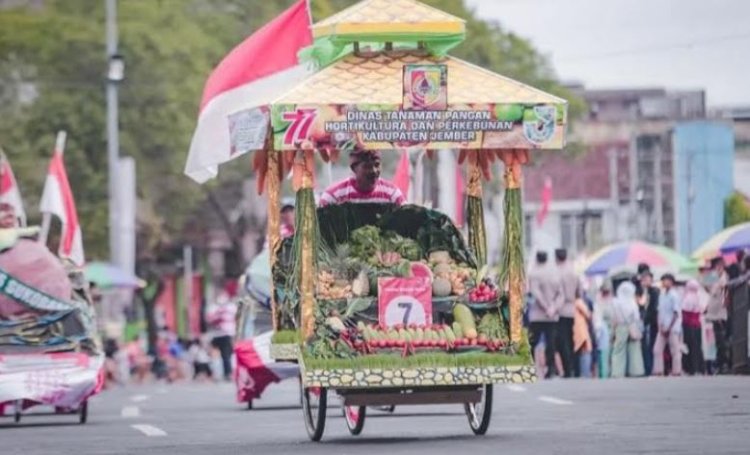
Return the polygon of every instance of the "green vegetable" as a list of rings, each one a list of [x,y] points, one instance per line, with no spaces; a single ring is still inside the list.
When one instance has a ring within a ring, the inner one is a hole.
[[[487,313],[482,318],[478,326],[478,333],[486,335],[489,339],[508,341],[508,335],[503,321],[501,317],[498,313]]]
[[[454,318],[460,325],[465,337],[472,339],[477,337],[476,325],[473,314],[468,306],[461,304],[454,305],[453,314]]]

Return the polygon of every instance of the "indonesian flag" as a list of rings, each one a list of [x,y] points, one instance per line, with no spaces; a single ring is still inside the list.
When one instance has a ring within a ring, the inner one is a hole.
[[[0,150],[0,203],[6,203],[13,207],[16,218],[19,219],[22,226],[26,226],[26,217],[20,192],[11,166],[4,153]]]
[[[540,226],[543,224],[549,212],[550,205],[552,200],[552,183],[551,179],[548,175],[544,180],[544,185],[541,196],[541,206],[539,211],[537,215],[537,225]]]
[[[262,148],[269,122],[266,106],[306,77],[311,72],[298,63],[297,53],[313,43],[310,27],[311,17],[305,0],[299,0],[291,7],[234,48],[215,68],[205,84],[197,126],[193,136],[184,174],[201,183],[217,176],[219,164],[226,162],[249,151]]]
[[[410,163],[408,150],[403,150],[398,164],[393,177],[392,182],[401,192],[407,200],[409,199],[410,177]]]
[[[269,331],[247,340],[238,341],[234,347],[237,363],[237,367],[235,375],[235,381],[237,388],[237,398],[239,402],[245,402],[259,398],[268,385],[279,382],[284,379],[299,376],[299,366],[295,363],[275,362],[270,356],[270,349],[272,333]]]
[[[59,257],[71,259],[75,264],[80,266],[85,263],[81,228],[79,224],[75,203],[68,179],[63,159],[63,152],[61,147],[56,147],[49,168],[43,191],[40,207],[40,212],[56,216],[61,220],[62,230],[59,247]]]

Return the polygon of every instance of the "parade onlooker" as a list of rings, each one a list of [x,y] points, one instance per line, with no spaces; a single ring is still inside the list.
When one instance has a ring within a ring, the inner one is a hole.
[[[294,205],[290,204],[286,204],[282,206],[280,214],[280,234],[282,239],[293,237],[295,232],[295,209]]]
[[[709,366],[709,372],[716,373],[727,373],[729,369],[726,338],[728,313],[726,303],[726,296],[725,289],[728,282],[728,278],[725,268],[723,259],[720,257],[711,260],[711,268],[703,277],[702,283],[709,296],[705,317],[706,323],[713,325],[713,332],[716,349],[716,359],[715,364]]]
[[[651,375],[653,368],[653,349],[658,331],[658,326],[657,313],[659,297],[659,290],[653,284],[653,274],[648,268],[639,273],[639,282],[641,289],[641,294],[639,297],[639,305],[641,317],[643,324],[642,350],[644,361],[645,375]]]
[[[212,379],[211,358],[208,345],[198,338],[197,338],[192,341],[188,350],[188,357],[192,363],[193,369],[193,380],[203,381]]]
[[[681,305],[682,311],[683,338],[688,350],[688,352],[684,359],[685,372],[690,375],[704,373],[704,366],[702,340],[702,335],[701,316],[705,310],[705,306],[702,301],[700,294],[700,285],[696,280],[691,280],[687,282]]]
[[[557,328],[557,350],[561,357],[565,378],[573,377],[575,369],[574,364],[573,333],[573,328],[576,311],[576,300],[581,297],[581,290],[580,281],[572,266],[567,261],[567,251],[564,249],[556,249],[555,253],[557,273],[562,285],[562,303],[559,313],[559,318]]]
[[[584,300],[579,298],[575,302],[575,308],[576,312],[574,320],[573,335],[573,348],[578,360],[578,370],[579,374],[576,376],[587,378],[592,377],[592,359],[593,343],[591,337],[589,324],[592,317],[592,313]]]
[[[218,297],[215,304],[208,310],[208,320],[211,326],[214,336],[212,343],[220,353],[222,362],[223,376],[226,381],[230,381],[232,374],[232,365],[233,341],[236,331],[236,322],[237,306],[232,299],[236,294],[236,286],[232,286],[227,283]]]
[[[556,375],[555,357],[556,347],[556,326],[558,322],[563,290],[559,277],[555,269],[548,264],[548,256],[546,252],[538,252],[536,256],[536,263],[530,272],[528,278],[529,291],[532,297],[529,309],[531,348],[533,353],[543,334],[545,342],[545,362],[547,369],[544,378],[550,378]]]
[[[612,347],[611,372],[611,377],[616,378],[627,377],[638,377],[644,375],[644,370],[641,346],[642,331],[640,327],[640,317],[636,300],[636,286],[628,280],[619,285],[616,291],[613,310],[613,321],[614,339]]]
[[[596,336],[597,359],[598,375],[601,378],[606,378],[610,376],[610,363],[611,359],[610,355],[611,345],[613,302],[612,297],[612,287],[611,283],[608,279],[600,288],[599,296],[595,304],[593,315],[594,328]]]
[[[682,329],[682,314],[679,297],[675,289],[675,279],[673,275],[669,274],[665,274],[662,278],[662,292],[660,296],[658,308],[658,321],[659,331],[657,335],[654,347],[654,362],[653,375],[664,375],[664,352],[666,347],[669,347],[672,363],[672,375],[677,376],[681,374],[682,368],[682,339],[681,335]]]

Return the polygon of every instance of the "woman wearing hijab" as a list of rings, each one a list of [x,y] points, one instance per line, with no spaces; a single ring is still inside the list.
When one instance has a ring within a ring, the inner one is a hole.
[[[700,292],[700,285],[696,280],[691,280],[687,282],[684,294],[682,300],[682,321],[684,342],[688,348],[688,352],[685,358],[684,366],[687,374],[692,375],[704,372],[704,364],[702,344],[701,314],[705,311],[706,306]]]
[[[633,283],[626,281],[617,288],[613,311],[613,323],[614,339],[612,349],[611,374],[613,378],[644,376],[644,365],[641,347],[642,332],[640,326],[640,317],[636,297],[636,289]]]
[[[608,280],[601,286],[599,295],[594,307],[593,320],[596,340],[597,358],[597,366],[599,378],[607,378],[610,376],[611,352],[613,303],[612,283]]]

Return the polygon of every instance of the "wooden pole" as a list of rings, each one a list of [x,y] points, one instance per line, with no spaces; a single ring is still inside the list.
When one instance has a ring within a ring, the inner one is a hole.
[[[274,268],[276,265],[277,254],[281,246],[280,229],[280,189],[281,185],[280,176],[280,154],[273,150],[272,144],[267,144],[266,153],[268,153],[268,170],[266,178],[266,182],[268,197],[268,219],[267,232],[269,243],[269,257],[272,276]],[[272,285],[271,299],[272,321],[274,331],[278,330],[279,321],[277,303],[275,290]]]

